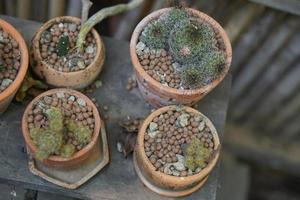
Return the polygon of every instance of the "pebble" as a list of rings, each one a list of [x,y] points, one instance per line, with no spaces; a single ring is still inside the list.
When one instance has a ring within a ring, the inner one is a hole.
[[[157,130],[158,128],[158,124],[153,122],[151,122],[149,126],[150,132],[153,132]]]
[[[136,51],[137,55],[141,55],[142,54],[144,49],[145,49],[146,45],[142,42],[138,42],[138,44],[136,46]]]

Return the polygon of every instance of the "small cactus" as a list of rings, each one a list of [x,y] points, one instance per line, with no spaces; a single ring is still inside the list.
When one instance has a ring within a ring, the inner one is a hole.
[[[176,24],[170,34],[170,37],[168,43],[171,53],[176,60],[182,64],[188,64],[193,63],[203,56],[205,53],[210,51],[216,48],[215,45],[216,41],[214,32],[212,28],[207,24],[201,23],[196,20],[191,19],[190,21],[183,21]]]
[[[161,16],[161,20],[163,20],[165,25],[167,28],[169,32],[173,29],[174,25],[178,23],[179,22],[185,21],[189,20],[189,15],[187,11],[183,8],[177,8],[175,7],[165,14]]]
[[[49,124],[49,128],[54,132],[58,133],[62,132],[62,131],[64,127],[63,122],[64,120],[62,112],[59,108],[53,107],[49,108],[51,109],[46,110],[47,120],[48,118]]]
[[[68,158],[72,156],[75,152],[75,150],[76,150],[74,145],[72,144],[66,144],[62,146],[60,150],[60,155],[63,157]]]
[[[148,24],[140,35],[139,40],[146,44],[148,46],[157,49],[165,48],[167,43],[168,31],[168,30],[163,21],[161,20],[156,20],[158,21],[153,21]]]
[[[190,144],[186,147],[185,152],[185,164],[187,168],[193,171],[194,171],[198,168],[202,168],[206,167],[207,163],[207,161],[209,158],[212,152],[210,149],[204,147],[200,140],[198,138],[194,137],[193,137]]]
[[[67,55],[69,48],[69,37],[67,36],[61,36],[56,47],[56,49],[57,55],[61,57],[62,56],[63,56]]]
[[[74,133],[74,137],[76,140],[80,145],[84,145],[88,144],[91,140],[92,135],[92,131],[87,127],[89,126],[81,125],[82,124],[78,125],[74,120],[68,120],[67,125],[68,130]]]

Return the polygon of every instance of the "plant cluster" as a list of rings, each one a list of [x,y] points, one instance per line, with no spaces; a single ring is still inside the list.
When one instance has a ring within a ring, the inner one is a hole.
[[[72,132],[76,140],[79,144],[84,145],[88,144],[91,140],[92,132],[87,126],[77,124],[74,120],[69,119],[65,119],[61,110],[55,107],[52,107],[44,112],[46,116],[49,124],[47,128],[34,128],[30,130],[30,134],[31,138],[36,146],[37,146],[37,150],[35,156],[39,160],[43,160],[47,158],[51,155],[58,155],[64,157],[71,157],[75,152],[75,145],[64,142],[64,138],[68,132]]]
[[[218,47],[215,33],[212,27],[208,24],[190,15],[186,9],[176,7],[149,23],[144,29],[140,35],[139,40],[152,49],[167,49],[175,61],[184,66],[183,72],[181,75],[182,83],[185,88],[193,89],[206,84],[217,78],[220,73],[225,62],[225,57],[223,52]]]
[[[209,158],[212,152],[210,149],[204,147],[204,146],[198,138],[194,137],[193,137],[190,144],[187,147],[185,151],[185,164],[190,170],[194,171],[198,168],[202,168],[206,167],[207,163],[207,161]]]

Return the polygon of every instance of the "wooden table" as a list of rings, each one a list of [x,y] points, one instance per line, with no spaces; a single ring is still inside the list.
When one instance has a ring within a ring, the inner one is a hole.
[[[22,186],[25,188],[56,193],[78,198],[97,200],[109,199],[136,200],[149,200],[168,199],[152,192],[145,187],[138,178],[133,168],[132,157],[126,159],[117,150],[116,143],[121,130],[118,123],[128,116],[137,117],[146,117],[150,112],[151,108],[140,96],[138,89],[135,89],[129,92],[125,90],[128,77],[132,75],[133,71],[129,54],[129,42],[103,37],[106,49],[106,59],[104,69],[100,76],[104,85],[92,94],[96,97],[100,105],[108,105],[109,109],[108,114],[109,118],[105,121],[109,140],[111,159],[110,164],[88,182],[81,187],[75,190],[69,190],[59,187],[31,174],[28,169],[27,164],[27,156],[21,131],[21,118],[27,102],[22,105],[18,103],[12,103],[6,113],[0,116],[0,182],[9,183]],[[199,110],[209,117],[215,125],[222,142],[223,134],[223,130],[225,121],[230,90],[231,77],[229,74],[226,79],[212,92],[205,97],[198,105]],[[210,200],[215,200],[219,183],[218,176],[219,168],[218,164],[203,188],[185,199]],[[41,24],[35,22],[17,19],[4,16],[0,17],[6,20],[18,29],[23,35],[28,44],[29,44],[36,30]]]

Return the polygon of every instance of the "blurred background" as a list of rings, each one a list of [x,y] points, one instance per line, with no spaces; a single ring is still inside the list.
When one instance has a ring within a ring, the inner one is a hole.
[[[293,200],[300,199],[300,114],[300,58],[300,36],[299,32],[300,22],[300,0],[185,0],[186,4],[207,13],[218,21],[227,31],[233,46],[233,60],[231,72],[233,78],[230,104],[224,142],[221,178],[222,186],[218,195],[218,200]],[[43,22],[54,17],[64,15],[80,16],[81,10],[81,0],[0,0],[0,14],[8,15],[35,21]],[[112,17],[97,25],[99,34],[128,41],[136,24],[145,16],[154,10],[168,6],[169,1],[159,0],[147,0],[142,6],[128,13]],[[93,0],[94,3],[90,11],[90,15],[104,7],[126,2],[126,0]]]

